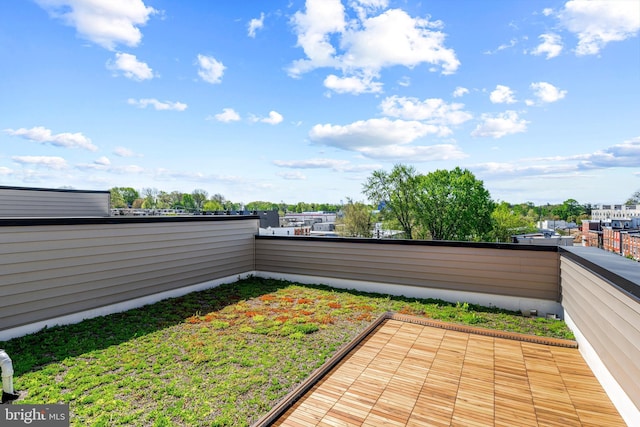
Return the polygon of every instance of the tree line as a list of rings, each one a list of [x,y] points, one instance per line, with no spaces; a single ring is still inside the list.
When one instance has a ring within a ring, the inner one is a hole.
[[[591,204],[581,204],[574,199],[569,199],[560,204],[535,205],[531,202],[513,204],[503,201],[494,201],[482,181],[477,179],[469,170],[457,167],[451,170],[438,170],[425,174],[419,174],[413,166],[398,164],[389,172],[382,170],[374,171],[363,184],[362,191],[368,202],[357,201],[347,198],[347,204],[313,203],[299,202],[295,204],[255,201],[244,204],[230,201],[220,194],[209,195],[205,190],[195,189],[190,194],[177,191],[168,192],[152,188],[143,188],[140,192],[131,187],[115,187],[111,189],[111,208],[181,209],[191,212],[213,211],[264,210],[277,210],[280,214],[323,211],[339,213],[335,228],[341,235],[355,237],[372,237],[376,233],[375,224],[382,223],[385,230],[402,230],[402,238],[410,239],[509,242],[512,235],[537,231],[536,222],[546,219],[560,220],[579,223],[583,219],[590,219],[592,208]],[[632,195],[626,204],[640,204],[640,190]]]
[[[144,188],[140,191],[130,187],[115,187],[110,189],[111,196],[110,207],[115,208],[150,209],[177,209],[192,212],[237,211],[242,209],[250,211],[265,211],[278,210],[282,216],[288,212],[299,213],[313,211],[337,212],[342,208],[340,204],[299,202],[295,204],[277,203],[265,201],[253,201],[246,204],[229,200],[220,194],[209,195],[207,191],[200,189],[196,189],[189,193],[177,191],[168,192],[154,188]]]

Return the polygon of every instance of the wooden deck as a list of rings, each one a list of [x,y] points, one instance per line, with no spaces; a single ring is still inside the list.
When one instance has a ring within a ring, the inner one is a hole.
[[[388,319],[364,339],[333,368],[270,425],[299,427],[322,426],[515,426],[622,426],[626,425],[582,358],[577,349],[515,340],[432,327],[400,320]]]

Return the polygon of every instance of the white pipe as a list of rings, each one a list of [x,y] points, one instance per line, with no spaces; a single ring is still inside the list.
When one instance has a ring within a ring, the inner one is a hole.
[[[2,349],[0,349],[0,368],[2,372],[2,388],[5,393],[14,394],[13,383],[13,373],[14,373],[11,359],[6,352]]]

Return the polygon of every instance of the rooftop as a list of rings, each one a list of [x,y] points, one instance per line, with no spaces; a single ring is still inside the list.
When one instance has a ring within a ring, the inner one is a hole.
[[[539,347],[531,341],[520,342],[448,329],[435,331],[440,337],[430,335],[431,327],[389,318],[373,335],[362,335],[357,352],[335,359],[334,373],[321,377],[314,375],[302,385],[340,387],[319,395],[326,405],[321,420],[326,421],[347,402],[349,416],[361,416],[363,425],[379,425],[387,414],[391,424],[399,412],[412,416],[436,415],[442,424],[499,423],[521,420],[539,423],[612,425],[605,417],[613,416],[610,401],[628,425],[640,425],[640,270],[637,263],[595,248],[460,242],[258,236],[258,216],[144,217],[86,217],[78,218],[0,218],[3,243],[0,247],[0,340],[21,336],[53,325],[78,322],[83,319],[113,313],[224,284],[252,276],[370,292],[480,304],[562,318],[574,333],[580,352],[564,347]],[[297,390],[295,397],[275,406],[293,411],[316,399]],[[318,407],[309,408],[309,413],[319,416]]]
[[[370,333],[363,334],[351,350],[340,356],[304,384],[256,425],[309,427],[318,425],[347,426],[463,425],[468,426],[493,425],[512,426],[517,418],[518,425],[593,425],[622,426],[626,425],[572,342],[493,332],[476,328],[448,325],[407,316],[395,315],[382,319]]]

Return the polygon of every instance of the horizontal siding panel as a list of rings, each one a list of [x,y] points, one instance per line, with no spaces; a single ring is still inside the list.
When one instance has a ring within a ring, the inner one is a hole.
[[[91,299],[134,292],[139,288],[152,288],[154,293],[160,292],[157,290],[175,289],[185,284],[195,284],[191,278],[207,276],[206,281],[211,280],[231,274],[247,272],[246,263],[239,261],[210,266],[188,265],[176,267],[160,268],[141,273],[135,276],[125,275],[111,277],[103,275],[95,278],[68,284],[64,283],[45,288],[40,285],[40,290],[6,296],[1,303],[7,307],[39,301],[42,306],[55,305],[56,301],[69,301],[71,296],[77,295],[78,298]],[[36,302],[33,306],[37,309],[41,309]]]
[[[117,294],[111,294],[99,297],[86,298],[84,293],[79,295],[79,299],[70,302],[68,298],[61,298],[51,301],[39,300],[33,304],[23,304],[10,307],[11,311],[5,315],[11,318],[13,327],[44,320],[77,312],[117,303],[161,292],[177,289],[195,283],[201,283],[219,278],[242,273],[234,269],[228,269],[219,272],[216,278],[209,273],[197,275],[193,274],[185,278],[184,274],[176,275],[171,283],[159,284],[147,286],[130,287],[138,284],[127,284],[129,289]]]
[[[50,292],[60,286],[92,284],[104,280],[111,282],[115,282],[121,278],[128,280],[140,278],[152,279],[169,273],[180,268],[190,268],[194,269],[203,268],[213,271],[228,264],[239,262],[247,267],[244,271],[252,270],[252,251],[221,253],[215,257],[205,256],[201,257],[195,256],[177,259],[168,257],[159,260],[151,257],[143,259],[135,259],[120,263],[99,263],[78,265],[71,268],[59,268],[35,272],[28,272],[6,276],[6,281],[3,285],[4,298],[8,298],[12,295],[27,292],[30,297],[38,288],[45,292]]]
[[[228,237],[230,241],[238,238],[238,233],[249,233],[258,227],[239,227],[225,228],[223,224],[233,224],[240,221],[229,222],[209,222],[211,227],[195,227],[188,223],[171,223],[159,224],[155,227],[145,227],[140,224],[117,224],[110,229],[104,226],[100,227],[81,225],[73,227],[66,226],[68,230],[61,230],[51,226],[17,227],[5,227],[0,229],[0,242],[12,244],[11,248],[4,246],[0,248],[1,253],[12,253],[27,252],[33,249],[33,243],[46,250],[61,248],[59,246],[72,247],[95,246],[95,240],[100,240],[102,245],[120,245],[135,244],[141,241],[148,242],[162,242],[167,240],[195,238],[204,235],[211,235],[221,238]],[[245,238],[252,238],[252,234],[248,234]]]
[[[551,278],[557,278],[558,272],[557,264],[548,262],[555,257],[548,257],[544,260],[535,262],[531,260],[522,258],[520,262],[506,262],[495,256],[483,261],[481,256],[475,256],[465,259],[435,258],[429,253],[418,254],[409,252],[392,254],[376,252],[364,253],[340,253],[336,251],[323,253],[301,249],[294,254],[272,250],[266,251],[258,250],[257,253],[262,261],[267,264],[274,262],[282,262],[294,264],[324,264],[341,265],[345,263],[364,266],[371,265],[372,258],[376,260],[376,264],[394,266],[398,268],[429,269],[438,269],[466,271],[482,271],[495,277],[504,276],[508,273],[528,275],[522,279],[529,277],[536,277],[545,275]]]
[[[550,260],[556,260],[554,268],[557,275],[557,254],[552,252],[542,252],[514,250],[499,250],[479,248],[437,247],[424,247],[413,245],[380,245],[373,243],[369,245],[346,243],[340,244],[332,242],[327,244],[321,242],[305,241],[299,243],[293,242],[289,246],[287,241],[283,242],[264,240],[259,240],[257,247],[258,252],[262,250],[272,251],[280,249],[288,253],[310,252],[321,257],[329,257],[333,254],[346,253],[350,258],[360,256],[369,258],[374,257],[404,258],[408,260],[420,261],[424,259],[431,259],[435,261],[485,264],[518,265],[524,266],[537,264],[548,265]]]
[[[593,348],[612,375],[632,400],[636,406],[640,407],[640,384],[637,380],[640,376],[640,307],[638,303],[599,277],[590,272],[572,260],[562,257],[561,266],[562,303],[564,308]]]
[[[449,276],[447,281],[472,280],[482,280],[488,283],[495,282],[511,283],[515,280],[521,283],[539,283],[540,279],[545,277],[549,280],[557,280],[557,270],[545,271],[546,274],[536,272],[526,276],[521,268],[516,268],[510,273],[507,268],[502,269],[500,265],[494,265],[494,269],[485,264],[434,262],[409,262],[405,259],[381,260],[376,259],[376,263],[372,263],[372,257],[365,260],[342,257],[321,262],[306,256],[292,256],[284,260],[276,254],[262,255],[261,260],[267,265],[278,268],[290,268],[319,269],[329,269],[332,273],[356,271],[360,274],[367,276],[372,275],[377,276],[386,270],[393,275],[401,275],[405,272],[410,273]],[[533,276],[537,280],[528,280]]]
[[[629,350],[640,352],[640,324],[633,324],[634,318],[640,318],[640,305],[623,293],[605,281],[570,260],[563,259],[561,273],[563,289],[568,286],[571,292],[567,292],[567,296],[577,295],[585,300],[591,308],[600,307],[591,317],[601,316],[605,313],[610,313],[610,316],[606,316],[607,322],[613,326],[616,332],[628,337],[635,348]],[[585,286],[586,282],[590,285]]]
[[[331,277],[335,278],[457,290],[553,300],[558,300],[558,253],[546,252],[501,249],[461,247],[378,244],[374,240],[370,243],[354,242],[317,241],[289,239],[284,240],[256,239],[256,270],[283,273]]]
[[[0,326],[4,329],[120,302],[247,272],[254,270],[254,237],[258,229],[258,218],[248,218],[229,221],[194,221],[122,223],[12,226],[0,227]]]
[[[68,268],[85,265],[92,266],[99,263],[139,263],[146,259],[155,259],[158,263],[163,259],[171,260],[189,258],[195,256],[207,256],[213,259],[217,256],[232,253],[237,250],[246,250],[247,244],[241,244],[237,242],[220,242],[210,239],[198,244],[191,244],[191,242],[182,242],[178,245],[174,243],[170,246],[149,246],[141,244],[137,248],[113,246],[112,247],[88,248],[54,251],[39,251],[34,253],[30,260],[25,260],[23,256],[16,255],[9,257],[9,261],[1,267],[3,273],[0,277],[0,284],[13,281],[8,276],[25,272],[33,273],[42,271],[49,275],[52,270],[60,268]],[[20,261],[10,259],[12,258],[19,259]],[[111,249],[110,253],[107,249]]]
[[[0,217],[51,217],[64,216],[68,217],[91,216],[109,216],[109,193],[105,192],[59,191],[38,191],[31,189],[0,188]]]
[[[456,281],[454,276],[445,273],[440,276],[428,273],[417,273],[402,271],[396,274],[390,274],[388,270],[385,274],[376,274],[372,272],[367,276],[360,271],[348,270],[341,272],[334,270],[305,268],[304,270],[284,267],[264,271],[291,274],[296,274],[352,280],[404,285],[427,288],[472,292],[500,295],[542,299],[555,301],[558,295],[557,290],[551,289],[547,286],[539,286],[517,283],[516,281],[504,283],[498,283],[494,281],[476,280],[466,280],[462,278]]]

